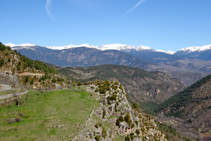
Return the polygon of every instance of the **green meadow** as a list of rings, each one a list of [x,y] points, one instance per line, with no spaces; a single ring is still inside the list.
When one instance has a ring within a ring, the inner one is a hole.
[[[71,140],[74,136],[78,134],[81,129],[83,129],[85,123],[93,109],[100,106],[99,101],[93,98],[89,92],[85,91],[83,87],[54,91],[46,92],[41,93],[30,89],[27,95],[22,96],[19,107],[15,102],[9,105],[5,105],[0,107],[0,140],[8,141],[17,140],[22,141],[27,140],[25,141],[35,140],[39,141],[44,140]],[[10,122],[15,120],[13,119],[20,119],[23,121],[17,122]]]

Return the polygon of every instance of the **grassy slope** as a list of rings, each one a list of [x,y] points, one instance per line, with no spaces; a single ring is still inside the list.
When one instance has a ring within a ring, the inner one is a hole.
[[[73,91],[64,90],[56,91],[52,91],[48,93],[40,93],[36,91],[29,91],[29,97],[26,101],[25,96],[22,99],[22,104],[19,106],[13,105],[9,108],[9,106],[4,106],[0,108],[0,136],[1,140],[50,140],[67,139],[71,139],[75,135],[82,129],[82,125],[84,124],[91,112],[93,108],[99,106],[99,102],[90,96],[90,93],[82,90],[82,87],[79,92]],[[13,123],[9,124],[7,123],[7,119],[12,118],[18,118],[22,118],[22,122]],[[21,111],[25,117],[20,117],[19,115]],[[70,133],[73,135],[69,138]],[[61,126],[60,128],[57,126]],[[50,137],[53,136],[53,138]]]

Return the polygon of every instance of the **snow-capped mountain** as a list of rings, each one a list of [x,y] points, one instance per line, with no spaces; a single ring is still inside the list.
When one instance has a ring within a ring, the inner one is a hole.
[[[176,51],[170,51],[172,50],[167,51],[161,50],[156,50],[157,52],[161,52],[173,55],[175,52]]]
[[[114,50],[121,51],[127,53],[136,57],[143,58],[147,60],[155,62],[159,62],[170,61],[185,58],[195,58],[203,60],[211,60],[211,45],[200,46],[196,46],[185,48],[182,49],[176,52],[172,51],[156,50],[153,49],[147,46],[143,46],[141,45],[136,47],[131,45],[117,44],[107,44],[100,46],[86,44],[76,45],[55,46],[52,46],[42,47],[34,44],[26,43],[20,45],[16,45],[11,43],[9,43],[4,45],[9,46],[14,50],[18,50],[25,49],[36,50],[36,48],[41,47],[39,50],[41,49],[46,51],[46,52],[50,51],[57,50],[74,49],[83,47],[91,49],[96,49],[100,51]]]
[[[53,50],[60,50],[73,48],[84,47],[89,48],[93,48],[98,49],[98,46],[91,45],[87,44],[83,44],[79,45],[72,45],[58,46],[49,46],[45,47]]]
[[[178,53],[179,51],[190,52],[197,52],[195,51],[199,52],[206,51],[206,50],[210,50],[211,48],[211,43],[210,45],[200,46],[195,46],[184,48],[179,50]]]
[[[28,49],[34,50],[34,46],[35,47],[38,45],[28,43],[24,43],[24,44],[17,45],[10,43],[4,45],[9,46],[14,50],[15,50],[25,49],[23,48]]]
[[[135,46],[119,44],[106,44],[99,47],[100,46],[91,45],[87,44],[75,45],[70,44],[72,45],[58,46],[47,46],[46,48],[54,50],[61,50],[75,48],[83,47],[96,49],[104,51],[105,50],[117,50],[121,51],[130,52],[131,50],[136,51],[143,51],[145,50],[157,52],[161,52],[169,54],[173,54],[174,52],[175,51],[170,51],[156,50],[149,48],[151,47],[146,46],[142,46],[142,45],[135,47]],[[38,45],[27,43],[22,44],[18,45],[12,44],[13,43],[9,43],[4,45],[9,46],[13,49],[16,49],[17,50],[22,48],[33,47],[39,46]]]
[[[206,45],[204,46],[194,46],[186,48],[184,48],[176,52],[174,55],[181,56],[186,56],[188,58],[196,58],[202,60],[211,60],[211,45]]]

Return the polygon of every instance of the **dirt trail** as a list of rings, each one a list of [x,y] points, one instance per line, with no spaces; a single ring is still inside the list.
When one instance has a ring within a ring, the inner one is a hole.
[[[10,94],[2,95],[0,96],[0,100],[14,97],[19,95],[23,95],[27,93],[28,91],[27,90],[21,93]]]
[[[11,89],[13,88],[9,85],[3,84],[0,84],[0,91],[12,90]]]
[[[31,76],[29,75],[34,76],[43,76],[45,74],[39,73],[33,73],[25,72],[23,73],[18,74],[16,75],[25,76]]]

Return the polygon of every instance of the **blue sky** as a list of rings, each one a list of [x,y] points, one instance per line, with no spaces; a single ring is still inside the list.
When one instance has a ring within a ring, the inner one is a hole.
[[[98,45],[119,43],[122,44],[137,46],[141,45],[148,46],[154,49],[171,50],[176,51],[185,47],[206,45],[211,44],[211,0],[129,0],[0,0],[0,20],[1,18],[0,25],[1,29],[0,40],[3,44],[10,43],[16,44],[29,43],[33,43],[42,46],[60,46],[72,44],[76,45],[83,44]]]

